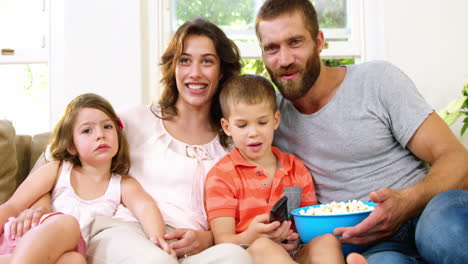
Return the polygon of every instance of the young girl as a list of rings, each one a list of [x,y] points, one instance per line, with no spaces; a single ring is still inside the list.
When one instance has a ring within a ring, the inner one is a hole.
[[[130,165],[127,141],[122,131],[122,126],[111,105],[103,98],[94,94],[84,94],[74,99],[67,107],[64,114],[55,126],[51,141],[51,154],[56,161],[48,163],[35,171],[21,184],[11,198],[0,206],[0,247],[0,263],[86,263],[86,243],[89,237],[90,227],[95,216],[100,215],[112,216],[121,203],[131,210],[141,223],[147,236],[154,244],[175,257],[175,252],[171,249],[163,238],[165,231],[162,216],[154,201],[133,178],[124,175],[128,170]],[[34,203],[40,196],[51,191],[53,213],[42,216],[40,224],[21,237],[10,237],[9,221]]]

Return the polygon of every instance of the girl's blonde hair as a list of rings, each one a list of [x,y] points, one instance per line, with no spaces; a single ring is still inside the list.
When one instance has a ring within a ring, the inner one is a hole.
[[[70,147],[74,147],[73,138],[73,125],[80,110],[84,108],[91,108],[99,110],[105,113],[113,122],[117,132],[119,145],[117,153],[112,159],[111,168],[111,172],[121,174],[125,174],[128,172],[130,165],[130,159],[128,143],[126,138],[121,128],[121,123],[110,103],[106,99],[96,94],[88,93],[79,96],[72,100],[67,106],[64,112],[59,120],[56,124],[53,130],[50,142],[50,149],[52,157],[56,160],[70,162],[76,166],[82,166],[78,156],[70,154],[67,149]]]

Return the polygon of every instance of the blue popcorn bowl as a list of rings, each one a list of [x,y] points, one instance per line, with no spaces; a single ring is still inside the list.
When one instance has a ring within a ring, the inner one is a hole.
[[[292,213],[297,231],[302,242],[306,244],[314,238],[327,233],[333,234],[333,230],[338,227],[348,227],[357,225],[367,217],[372,211],[345,214],[325,215],[303,215],[299,213],[302,210],[307,211],[307,209],[311,207],[318,208],[321,204],[309,206],[294,209],[290,212]],[[345,256],[352,252],[359,252],[365,249],[368,246],[360,245],[342,244],[342,249]],[[371,206],[376,207],[375,203],[371,202],[362,202],[365,204]]]

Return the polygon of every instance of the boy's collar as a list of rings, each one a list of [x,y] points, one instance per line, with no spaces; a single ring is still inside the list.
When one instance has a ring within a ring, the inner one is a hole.
[[[279,169],[283,170],[286,174],[290,169],[291,171],[293,161],[292,156],[282,152],[276,147],[271,146],[271,148],[274,155],[277,157],[278,161],[278,169]],[[236,166],[253,167],[257,167],[257,166],[248,162],[241,154],[238,148],[234,148],[230,154],[231,159],[235,167]]]

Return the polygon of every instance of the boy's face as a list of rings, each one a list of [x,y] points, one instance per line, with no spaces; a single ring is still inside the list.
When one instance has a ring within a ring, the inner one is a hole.
[[[264,102],[256,104],[248,104],[242,102],[230,106],[230,115],[228,119],[222,118],[221,123],[223,129],[228,136],[231,136],[235,145],[239,150],[242,156],[248,161],[256,163],[260,161],[267,155],[271,153],[271,146],[273,139],[275,129],[278,128],[280,121],[280,115],[279,111],[273,112],[271,107],[268,103]]]

